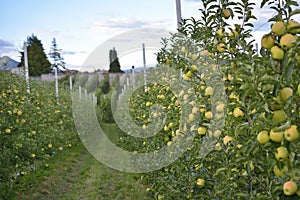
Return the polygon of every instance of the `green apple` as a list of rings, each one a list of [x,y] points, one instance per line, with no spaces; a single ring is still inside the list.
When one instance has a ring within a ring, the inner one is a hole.
[[[190,113],[188,117],[188,121],[191,122],[195,120],[195,115],[192,113]]]
[[[279,132],[276,132],[272,129],[270,132],[270,138],[273,142],[277,142],[278,143],[282,142],[284,136],[284,132],[283,131]]]
[[[226,145],[227,144],[234,139],[230,136],[226,135],[223,139],[223,143]]]
[[[285,112],[283,111],[285,110],[280,109],[282,110],[275,110],[273,113],[273,117],[272,119],[275,124],[279,124],[283,122],[287,119],[287,116]]]
[[[206,113],[204,114],[206,119],[210,119],[208,120],[212,119],[213,114],[212,113],[211,111],[206,111],[208,112],[204,112]]]
[[[284,51],[279,47],[275,45],[275,46],[272,47],[270,51],[271,53],[272,58],[275,60],[282,60],[284,56]]]
[[[300,137],[299,130],[298,132],[297,127],[296,125],[292,125],[290,128],[284,131],[284,136],[287,141],[292,142],[293,142],[299,139]]]
[[[198,69],[196,65],[192,65],[191,68],[192,72],[197,72],[198,70]]]
[[[216,111],[219,112],[224,112],[225,104],[223,103],[219,104],[216,106]]]
[[[294,195],[297,191],[297,184],[293,181],[290,180],[290,181],[285,182],[283,186],[283,191],[285,195],[290,196]]]
[[[211,96],[213,93],[214,89],[213,88],[209,86],[209,88],[208,86],[205,90],[205,94],[208,96]]]
[[[275,176],[278,177],[283,177],[284,176],[287,171],[288,173],[288,169],[287,165],[285,165],[281,168],[283,169],[278,169],[280,168],[276,165],[275,164],[273,171]]]
[[[199,135],[205,135],[206,133],[206,128],[204,127],[199,127],[198,130],[197,130]]]
[[[205,180],[201,178],[198,178],[197,181],[197,185],[203,187],[205,184]]]
[[[221,53],[225,51],[225,44],[223,43],[218,43],[217,46],[218,53],[219,52]]]
[[[283,146],[279,147],[278,147],[275,153],[275,158],[279,161],[284,161],[288,156],[288,151],[286,147],[281,147]]]
[[[295,34],[300,33],[300,25],[297,21],[293,20],[290,20],[287,25],[287,29],[294,28],[296,29],[291,30],[290,33]]]
[[[231,13],[229,9],[222,9],[222,16],[226,19],[228,19],[231,15]]]
[[[289,33],[286,34],[285,33],[282,37],[281,35],[280,42],[280,46],[283,48],[289,48],[293,46],[296,41],[297,37]]]
[[[239,117],[243,117],[244,115],[243,111],[238,107],[236,107],[233,112],[234,117],[238,118]]]
[[[184,55],[186,53],[186,49],[185,46],[183,46],[181,47],[181,51]]]
[[[274,34],[278,36],[280,36],[285,33],[286,29],[286,24],[285,26],[284,22],[280,21],[278,21],[272,25],[271,29]]]
[[[165,125],[164,127],[164,131],[168,132],[169,131],[169,127]]]
[[[189,70],[186,74],[187,77],[191,78],[193,76],[193,72]]]
[[[267,49],[270,49],[274,46],[275,42],[274,36],[269,34],[265,34],[265,36],[264,34],[261,40],[261,46],[262,46]]]
[[[270,141],[270,137],[268,131],[264,130],[260,132],[257,136],[257,141],[261,144],[265,144],[269,142]]]
[[[217,31],[218,38],[219,37],[223,37],[224,36],[224,32],[223,28],[219,28]]]
[[[287,87],[283,88],[280,92],[280,100],[284,102],[285,101],[287,101],[292,95],[293,97],[293,89],[289,87]]]

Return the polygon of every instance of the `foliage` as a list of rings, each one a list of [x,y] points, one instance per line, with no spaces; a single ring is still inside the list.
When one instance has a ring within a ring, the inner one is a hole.
[[[277,143],[270,135],[271,130],[278,132],[285,132],[295,124],[299,133],[300,124],[299,113],[300,94],[299,81],[299,34],[296,27],[286,29],[282,35],[277,35],[272,31],[268,32],[274,40],[274,45],[281,48],[284,54],[282,59],[275,59],[273,50],[262,48],[259,55],[254,47],[252,37],[252,21],[256,19],[253,10],[255,4],[245,0],[233,1],[217,1],[205,0],[201,10],[201,20],[189,19],[183,20],[181,34],[174,34],[168,39],[163,39],[161,49],[157,57],[160,64],[164,64],[182,71],[183,77],[179,81],[191,83],[198,98],[196,104],[200,112],[200,120],[194,130],[204,127],[205,132],[200,134],[195,133],[194,141],[187,152],[172,164],[160,170],[145,175],[147,182],[151,184],[149,190],[151,195],[157,199],[299,199],[299,194],[286,195],[283,190],[284,183],[291,180],[300,186],[300,164],[299,160],[300,152],[300,142],[298,138],[292,141],[285,136]],[[144,111],[149,111],[149,105],[159,103],[168,115],[164,128],[154,138],[136,139],[123,133],[119,140],[120,145],[129,150],[139,152],[150,152],[176,141],[176,137],[183,132],[176,114],[179,110],[175,101],[178,96],[166,95],[162,98],[158,98],[166,88],[155,85],[149,86],[146,92],[142,90],[138,91],[131,97],[130,105],[132,119],[141,126],[146,126],[153,119],[154,113]],[[298,14],[300,10],[293,10],[293,6],[298,5],[296,1],[272,1],[264,0],[262,6],[267,5],[278,13],[274,18],[270,19],[271,23],[282,21],[287,28],[294,14]],[[225,101],[219,100],[214,101],[213,96],[222,93],[212,81],[217,78],[212,74],[219,74],[224,85]],[[217,141],[208,155],[201,156],[204,138],[215,138]],[[282,45],[283,34],[292,34],[295,39],[290,46]],[[258,141],[258,136],[261,131],[269,132],[267,142],[262,143]],[[286,148],[288,153],[287,158],[278,159],[279,147]],[[212,123],[223,119],[225,124],[221,129],[214,129]],[[235,17],[239,22],[231,25],[227,22],[229,17]],[[279,176],[275,169],[284,169],[284,165],[288,169]],[[288,87],[292,94],[287,96],[282,90]],[[212,118],[205,117],[207,112],[212,112]],[[225,8],[229,12],[229,16],[224,15]],[[276,117],[276,111],[280,111],[280,117]],[[172,80],[172,77],[165,76],[164,79]],[[183,95],[190,95],[187,91],[183,91]],[[207,58],[214,63],[207,64]],[[204,65],[208,65],[209,69],[203,69]],[[224,105],[219,110],[218,105]]]
[[[71,106],[71,99],[69,95],[69,90],[65,91],[60,87],[60,102],[56,103],[55,95],[54,84],[42,84],[36,81],[31,81],[31,91],[30,95],[27,94],[25,80],[19,78],[9,73],[1,72],[0,87],[1,85],[0,102],[0,161],[1,165],[0,174],[0,193],[1,199],[11,199],[14,193],[14,187],[22,177],[32,172],[38,167],[49,167],[48,162],[54,155],[64,151],[65,148],[69,148],[78,141],[76,131],[72,117]]]
[[[60,51],[62,50],[58,49],[57,45],[56,40],[54,37],[51,44],[51,49],[49,55],[52,60],[53,58],[52,69],[53,67],[57,68],[59,66],[63,68],[64,70],[65,68],[65,63],[63,57],[62,58]]]
[[[40,40],[35,35],[31,35],[33,36],[28,37],[26,42],[27,46],[28,61],[29,73],[30,76],[38,76],[42,74],[46,74],[51,72],[51,65],[45,53],[44,54],[44,49],[42,44]],[[21,53],[21,61],[19,65],[21,67],[25,67],[24,60],[24,51],[19,53]]]

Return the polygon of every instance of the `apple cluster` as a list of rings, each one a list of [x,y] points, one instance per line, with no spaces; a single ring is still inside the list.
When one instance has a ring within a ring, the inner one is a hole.
[[[294,45],[298,37],[299,36],[296,35],[300,33],[300,25],[297,21],[293,20],[289,20],[287,24],[282,21],[278,21],[273,24],[272,24],[270,33],[263,35],[262,39],[261,40],[261,46],[265,48],[266,49],[270,50],[272,58],[279,61],[283,59],[286,51]],[[299,54],[298,57],[300,56]]]

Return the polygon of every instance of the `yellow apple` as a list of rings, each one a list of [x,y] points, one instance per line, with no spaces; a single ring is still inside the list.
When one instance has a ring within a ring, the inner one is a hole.
[[[193,72],[189,70],[186,74],[187,77],[190,78],[193,76]]]
[[[273,128],[270,132],[270,138],[273,142],[277,142],[278,143],[282,142],[284,136],[284,132],[283,131],[279,132],[274,132]]]
[[[284,161],[288,156],[288,151],[286,147],[281,147],[283,146],[279,147],[278,147],[275,153],[275,158],[279,161]]]
[[[261,40],[261,46],[262,46],[267,49],[270,49],[274,46],[275,42],[274,36],[269,34],[265,34],[265,36],[264,34]]]
[[[149,107],[153,104],[150,102],[146,102],[145,106],[146,105],[148,107]]]
[[[196,116],[192,113],[190,113],[188,117],[188,121],[190,122],[194,121],[195,117]]]
[[[290,128],[284,131],[284,136],[287,141],[292,142],[293,142],[299,139],[300,137],[299,130],[298,132],[297,127],[296,125],[292,125]]]
[[[223,43],[218,43],[217,46],[218,53],[219,52],[221,53],[225,51],[225,44]]]
[[[197,181],[197,185],[203,187],[205,184],[205,180],[201,178],[198,178]]]
[[[225,145],[229,143],[228,142],[232,141],[234,139],[230,136],[226,135],[223,139],[223,142]]]
[[[251,171],[253,171],[255,167],[254,166],[253,161],[250,161],[250,166],[249,164],[250,170]],[[247,168],[247,164],[249,163],[245,162],[244,164],[244,168]]]
[[[272,25],[271,29],[274,34],[278,36],[280,36],[285,33],[286,29],[286,24],[285,26],[284,22],[280,21],[278,21]]]
[[[145,131],[147,129],[147,125],[145,124],[143,124],[142,127]]]
[[[275,60],[282,60],[284,56],[284,52],[281,48],[277,46],[273,46],[270,51],[271,53],[272,58]]]
[[[238,107],[236,107],[233,112],[234,117],[238,118],[239,117],[243,117],[244,115],[243,111]]]
[[[214,89],[213,88],[209,86],[209,88],[208,86],[205,90],[205,94],[208,96],[211,96],[213,93]]]
[[[222,16],[226,19],[228,19],[231,15],[231,13],[229,9],[222,9]]]
[[[192,72],[194,72],[198,71],[198,69],[196,65],[192,65],[191,68]]]
[[[217,35],[220,37],[223,37],[224,36],[224,32],[223,28],[219,28],[217,31]]]
[[[280,92],[280,100],[283,101],[287,101],[292,95],[293,97],[293,89],[289,87],[287,87],[283,88]]]
[[[206,119],[210,119],[209,120],[211,119],[213,115],[211,111],[206,111],[208,112],[204,112],[206,113],[204,114]]]
[[[216,111],[219,112],[223,112],[225,107],[225,105],[223,102],[222,104],[218,104],[216,107]]]
[[[300,32],[300,25],[297,21],[293,20],[290,20],[287,25],[287,29],[294,28],[296,29],[291,30],[290,33],[295,34]],[[297,27],[299,28],[296,28]]]
[[[237,30],[235,29],[233,29],[229,34],[230,37],[235,37],[239,36],[239,34]]]
[[[293,46],[296,41],[296,39],[297,37],[289,33],[286,33],[288,34],[283,34],[285,35],[281,36],[280,41],[280,46],[283,48],[289,48]]]
[[[48,143],[48,148],[52,148],[53,147],[51,143],[49,145]]]
[[[37,156],[35,154],[31,154],[31,157],[34,158]]]
[[[187,81],[187,80],[191,79],[185,74],[183,74],[183,79]]]
[[[164,127],[164,131],[168,132],[169,131],[169,127],[165,125]]]
[[[268,143],[270,139],[268,131],[264,130],[260,132],[257,136],[257,140],[260,144],[264,144]]]
[[[197,130],[199,135],[205,135],[206,133],[206,128],[204,127],[199,127],[198,130]]]
[[[294,195],[297,191],[297,184],[293,181],[290,180],[290,181],[285,182],[283,186],[283,191],[285,195],[290,196]]]
[[[284,176],[287,171],[288,173],[288,169],[287,165],[285,165],[281,168],[283,169],[278,169],[280,168],[276,165],[275,164],[273,171],[275,176],[278,177],[283,177]]]
[[[183,45],[181,48],[181,51],[184,55],[186,53],[186,49]]]
[[[272,119],[274,123],[279,124],[283,122],[287,119],[287,116],[285,112],[283,111],[285,110],[280,109],[282,110],[275,110],[273,113],[273,117]]]

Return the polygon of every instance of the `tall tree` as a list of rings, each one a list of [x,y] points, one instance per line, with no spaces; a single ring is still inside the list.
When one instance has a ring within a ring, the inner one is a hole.
[[[48,59],[45,53],[44,54],[44,49],[42,44],[40,40],[36,36],[32,34],[32,36],[28,37],[26,42],[27,44],[28,63],[29,69],[29,75],[32,76],[38,76],[42,74],[46,74],[51,72],[51,64]],[[24,67],[24,51],[19,53],[21,53],[21,61],[19,65],[19,67]]]
[[[51,49],[49,55],[53,62],[52,64],[52,68],[54,67],[58,68],[60,67],[64,69],[65,69],[65,63],[63,58],[60,53],[61,49],[58,49],[57,45],[56,40],[54,37],[51,44]]]

